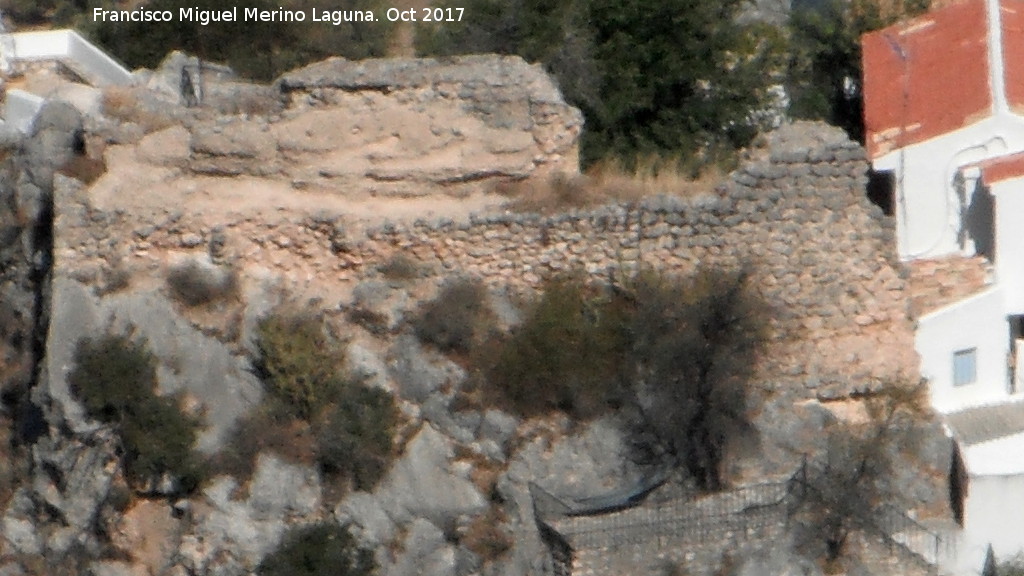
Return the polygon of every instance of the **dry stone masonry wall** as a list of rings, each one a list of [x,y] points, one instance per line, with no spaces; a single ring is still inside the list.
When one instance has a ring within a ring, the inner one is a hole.
[[[910,270],[910,288],[912,312],[916,318],[980,292],[991,282],[991,263],[982,256],[918,260],[906,263]]]
[[[771,306],[777,343],[783,345],[773,353],[767,376],[796,378],[827,396],[846,394],[852,386],[899,376],[913,380],[917,369],[906,297],[906,274],[893,255],[893,224],[864,195],[867,167],[862,149],[838,131],[811,124],[795,124],[772,135],[768,156],[746,164],[715,195],[692,198],[657,197],[632,205],[617,205],[552,217],[500,213],[476,218],[469,223],[419,222],[410,227],[387,226],[371,232],[357,259],[399,250],[445,273],[470,273],[497,284],[537,285],[546,275],[580,268],[597,277],[613,278],[647,267],[688,275],[701,265],[751,268],[755,285]]]
[[[70,198],[63,213],[78,215],[60,220],[57,259],[80,277],[96,276],[113,258],[132,268],[158,267],[168,252],[211,252],[215,259],[273,270],[298,291],[304,285],[349,287],[369,277],[398,253],[413,259],[425,276],[473,275],[492,285],[532,290],[550,275],[580,268],[600,279],[616,279],[646,266],[685,275],[702,265],[750,268],[755,286],[772,308],[774,340],[765,375],[769,381],[799,382],[823,398],[839,397],[897,376],[915,381],[917,360],[907,302],[907,274],[893,256],[893,222],[864,197],[867,165],[863,150],[837,130],[813,124],[795,124],[772,134],[765,152],[742,167],[715,194],[690,198],[658,197],[548,217],[528,214],[492,213],[460,221],[445,218],[381,225],[356,234],[340,217],[293,216],[283,212],[273,217],[229,216],[216,226],[203,223],[194,215],[170,208],[155,214],[97,212]]]

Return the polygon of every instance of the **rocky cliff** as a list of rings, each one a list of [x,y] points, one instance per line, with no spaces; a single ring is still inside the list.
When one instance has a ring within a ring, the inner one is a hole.
[[[558,415],[527,421],[493,407],[458,406],[467,376],[464,365],[419,342],[408,321],[452,275],[473,275],[489,286],[488,301],[502,327],[518,323],[522,303],[546,276],[577,267],[599,282],[648,266],[685,274],[701,263],[751,266],[760,295],[773,307],[775,343],[758,376],[765,407],[753,416],[765,442],[730,471],[737,480],[792,472],[802,453],[821,451],[821,428],[891,379],[915,377],[905,274],[891,255],[891,225],[863,196],[864,152],[833,129],[799,124],[770,137],[766,148],[712,195],[693,198],[665,197],[548,217],[507,213],[488,183],[575,169],[579,117],[538,70],[516,59],[489,57],[451,61],[325,62],[285,76],[272,88],[245,88],[255,103],[247,112],[229,108],[230,88],[198,109],[179,107],[171,93],[140,88],[106,94],[104,107],[81,117],[66,104],[46,107],[31,136],[10,145],[3,172],[2,288],[6,418],[25,433],[10,443],[22,465],[5,476],[0,498],[0,574],[246,575],[277,547],[289,527],[319,521],[344,523],[373,554],[382,574],[534,575],[553,569],[534,515],[530,483],[563,497],[600,495],[642,482],[649,472],[632,461],[616,415],[581,425]],[[401,413],[395,461],[373,490],[335,491],[311,462],[270,447],[258,454],[251,476],[216,474],[190,495],[127,481],[114,428],[91,419],[66,382],[79,339],[109,331],[146,340],[155,355],[160,394],[179,394],[203,426],[196,447],[207,456],[224,452],[232,428],[258,405],[264,391],[251,366],[254,327],[274,307],[296,301],[315,306],[346,349],[348,369],[396,398]],[[921,426],[921,462],[900,477],[920,509],[941,512],[948,447],[928,422]],[[214,289],[231,286],[230,296],[195,306],[182,297],[171,278],[187,269]]]

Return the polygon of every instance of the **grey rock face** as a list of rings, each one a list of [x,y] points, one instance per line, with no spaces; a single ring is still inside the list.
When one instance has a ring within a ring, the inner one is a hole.
[[[396,534],[396,526],[387,513],[379,500],[376,496],[363,492],[352,492],[335,508],[335,517],[340,523],[349,525],[353,535],[366,545],[375,546],[390,542]]]
[[[821,576],[822,572],[820,567],[814,562],[794,553],[783,544],[759,551],[743,559],[735,574],[741,576]]]
[[[513,458],[508,471],[509,478],[518,482],[534,481],[555,495],[580,498],[600,495],[639,480],[641,471],[631,464],[628,455],[628,449],[621,431],[611,418],[606,417],[593,422],[579,433],[564,438],[552,445],[543,439],[537,439],[520,449]]]
[[[111,484],[118,467],[114,463],[118,461],[118,440],[111,431],[102,429],[77,441],[46,438],[36,443],[32,449],[35,468],[46,473],[33,476],[34,500],[43,503],[47,509],[59,516],[61,528],[49,535],[46,548],[57,554],[64,553],[73,542],[93,538],[92,530],[99,510],[109,493]]]
[[[374,281],[361,282],[354,288],[350,310],[353,318],[370,331],[377,334],[391,333],[401,325],[408,311],[410,304],[408,294],[403,290],[393,288],[384,282]]]
[[[314,471],[283,462],[271,455],[261,455],[254,476],[249,497],[245,500],[237,500],[233,498],[238,487],[237,481],[230,477],[218,477],[202,493],[211,508],[207,511],[197,512],[193,532],[184,537],[180,552],[182,564],[194,572],[202,574],[242,574],[255,568],[261,559],[277,547],[288,525],[287,519],[311,514],[319,505],[320,491],[319,482]]]
[[[486,501],[472,482],[463,474],[457,473],[449,462],[454,453],[451,441],[437,431],[429,424],[424,424],[421,430],[406,446],[404,456],[394,463],[382,486],[376,493],[382,505],[392,519],[403,522],[415,518],[429,519],[435,526],[443,526],[451,519],[461,515],[472,515],[486,509]]]
[[[458,366],[437,353],[422,346],[417,338],[411,334],[403,334],[397,339],[391,349],[388,360],[388,367],[391,375],[398,387],[399,395],[406,399],[423,403],[435,392],[444,386],[458,384],[465,376],[464,371]]]
[[[0,522],[2,538],[1,543],[5,542],[7,546],[0,546],[0,552],[7,554],[17,554],[38,555],[42,553],[43,547],[43,541],[34,523],[36,507],[29,489],[24,487],[18,489],[13,495],[3,518]]]
[[[303,516],[311,514],[318,508],[320,500],[320,485],[318,476],[313,469],[286,463],[272,454],[263,453],[259,456],[254,476],[250,482],[248,502],[253,511],[253,517],[262,520],[284,517]]]
[[[396,576],[455,576],[456,559],[455,548],[446,543],[443,532],[434,525],[424,519],[417,519],[412,522],[408,533],[404,541],[403,553],[397,558],[395,564],[388,569],[386,573]]]
[[[352,342],[347,346],[346,359],[350,373],[357,378],[365,380],[367,384],[385,390],[389,390],[388,371],[384,360],[366,346],[358,342]]]
[[[477,433],[479,439],[483,444],[487,445],[491,443],[503,452],[507,449],[507,445],[517,430],[519,423],[518,419],[502,411],[492,409],[486,411],[481,420]]]
[[[158,375],[161,393],[190,392],[205,408],[207,429],[200,435],[199,448],[208,452],[216,449],[237,418],[258,403],[263,388],[248,369],[248,361],[236,355],[224,344],[197,331],[178,313],[167,299],[157,292],[140,292],[118,293],[101,300],[96,298],[88,287],[73,280],[57,277],[53,286],[53,314],[47,348],[46,364],[48,377],[46,393],[72,429],[88,431],[91,427],[81,408],[71,395],[65,377],[73,365],[74,347],[80,338],[101,333],[109,328],[118,333],[129,332],[146,339],[151,351],[159,358]]]
[[[29,139],[26,145],[26,150],[28,165],[33,181],[39,184],[51,184],[55,170],[67,162],[75,153],[76,148],[82,145],[81,141],[83,128],[81,114],[72,106],[62,102],[47,102],[37,116]]]

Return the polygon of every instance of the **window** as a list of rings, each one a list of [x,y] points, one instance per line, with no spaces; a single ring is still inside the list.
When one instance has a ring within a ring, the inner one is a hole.
[[[976,379],[976,362],[977,348],[972,348],[955,352],[953,359],[953,366],[954,370],[953,381],[954,386],[962,386],[974,383]]]

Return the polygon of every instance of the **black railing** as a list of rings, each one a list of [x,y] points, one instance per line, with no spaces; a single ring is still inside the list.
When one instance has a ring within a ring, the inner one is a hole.
[[[713,541],[739,541],[769,538],[780,535],[786,530],[794,513],[818,493],[811,480],[812,472],[805,463],[787,480],[768,482],[710,494],[690,494],[665,500],[658,499],[632,507],[597,515],[574,515],[549,504],[542,507],[550,513],[537,514],[543,528],[560,536],[559,565],[567,561],[564,545],[568,545],[572,554],[585,551],[610,550],[629,545],[651,546],[659,550],[701,545]],[[894,507],[884,505],[849,519],[856,528],[886,544],[890,553],[916,562],[933,574],[937,574],[937,565],[944,551],[941,537]]]

